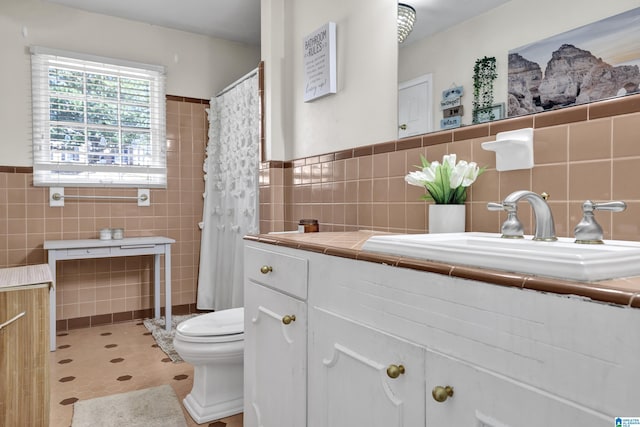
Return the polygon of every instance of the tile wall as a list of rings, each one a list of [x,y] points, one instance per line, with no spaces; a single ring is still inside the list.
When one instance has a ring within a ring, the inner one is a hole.
[[[167,98],[168,189],[151,189],[151,207],[138,207],[135,201],[101,200],[65,200],[65,207],[48,207],[48,188],[32,187],[32,168],[0,166],[0,268],[47,262],[43,242],[47,240],[97,238],[100,228],[124,228],[126,237],[157,235],[167,236],[176,240],[172,248],[172,299],[179,312],[195,310],[200,243],[200,232],[198,226],[202,214],[204,185],[202,168],[207,138],[208,122],[205,110],[209,101],[171,96]],[[108,323],[142,317],[149,314],[153,303],[153,256],[143,256],[58,262],[57,310],[58,328],[62,329]],[[132,189],[65,188],[65,194],[136,196],[138,190]]]
[[[456,153],[461,159],[472,160],[489,167],[471,188],[467,204],[467,230],[497,232],[504,217],[501,213],[486,211],[486,202],[500,200],[514,190],[523,189],[549,193],[558,235],[571,236],[573,228],[580,218],[580,204],[587,199],[598,201],[620,199],[629,203],[627,211],[620,213],[597,212],[596,217],[605,230],[605,238],[640,240],[640,145],[640,94],[623,98],[487,124],[446,131],[301,159],[263,162],[260,172],[260,212],[262,232],[292,230],[301,218],[319,219],[321,231],[344,231],[367,229],[406,233],[427,232],[427,204],[419,199],[422,190],[405,184],[404,177],[423,153],[429,160],[440,159],[445,153]],[[203,190],[202,166],[207,138],[207,101],[169,97],[167,103],[167,124],[169,189],[151,191],[152,207],[138,207],[130,202],[110,201],[67,201],[64,208],[48,207],[48,189],[32,187],[31,168],[0,166],[0,268],[47,262],[42,246],[43,240],[95,238],[100,227],[124,227],[126,236],[163,235],[176,239],[172,252],[172,300],[183,311],[195,310],[200,234],[197,224],[201,219]],[[121,258],[58,262],[57,312],[58,329],[64,329],[142,317],[149,314],[152,306],[152,257]],[[480,143],[494,139],[495,133],[524,127],[535,127],[535,167],[531,170],[496,172],[494,153],[481,150]],[[134,190],[67,189],[66,194],[99,195],[134,195]],[[521,206],[519,215],[531,233],[532,216],[527,206]]]
[[[285,162],[264,162],[260,170],[261,232],[295,230],[300,218],[314,218],[320,221],[320,231],[344,231],[366,229],[405,233],[427,233],[427,204],[419,199],[424,190],[404,183],[404,175],[420,162],[420,153],[430,160],[441,160],[443,154],[456,153],[458,158],[476,162],[487,169],[471,187],[467,203],[467,231],[498,232],[505,217],[503,213],[486,211],[486,202],[501,200],[512,191],[524,189],[549,193],[558,236],[573,236],[573,228],[581,218],[581,204],[588,199],[595,201],[622,200],[627,201],[628,209],[623,213],[596,212],[596,218],[603,227],[606,239],[640,240],[640,94],[539,114],[441,132]],[[534,169],[499,172],[495,170],[495,154],[481,149],[481,142],[494,140],[496,132],[534,127]],[[528,234],[532,234],[532,212],[525,203],[518,210]]]

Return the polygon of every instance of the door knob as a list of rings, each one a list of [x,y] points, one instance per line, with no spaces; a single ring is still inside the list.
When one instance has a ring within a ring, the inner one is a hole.
[[[402,124],[398,126],[400,128],[398,129],[405,130],[407,129],[407,125],[406,124]]]
[[[260,272],[263,274],[267,274],[273,271],[273,270],[272,266],[264,265],[260,268]]]
[[[394,379],[399,377],[400,375],[405,373],[405,367],[402,365],[397,365],[391,364],[387,369],[387,374],[390,378]]]
[[[296,316],[294,315],[285,315],[282,319],[282,323],[286,325],[288,325],[292,322],[296,320]]]
[[[432,396],[437,402],[441,402],[441,403],[446,401],[448,397],[452,397],[454,393],[454,389],[450,386],[446,386],[444,387],[440,386],[436,386],[432,391]]]

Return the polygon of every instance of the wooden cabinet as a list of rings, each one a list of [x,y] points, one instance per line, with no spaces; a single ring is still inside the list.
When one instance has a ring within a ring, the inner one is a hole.
[[[49,304],[49,283],[24,286],[11,286],[11,281],[3,283],[2,271],[0,271],[0,322],[3,326],[0,330],[0,426],[18,426],[49,427],[49,348],[48,344],[49,332],[48,326]]]
[[[307,307],[300,295],[306,296],[306,259],[287,256],[280,252],[258,250],[254,248],[247,248],[246,256],[245,287],[245,396],[244,425],[248,427],[300,427],[306,425],[307,331]],[[286,295],[286,291],[296,296]]]
[[[419,346],[321,309],[311,308],[309,315],[310,324],[319,325],[309,337],[309,381],[308,392],[309,408],[308,427],[350,427],[357,426],[380,427],[411,427],[424,425],[425,413],[425,349]]]

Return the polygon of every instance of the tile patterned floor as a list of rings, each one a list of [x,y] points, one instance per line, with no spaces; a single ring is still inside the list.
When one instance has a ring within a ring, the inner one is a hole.
[[[139,320],[111,325],[72,330],[57,337],[57,350],[50,353],[51,398],[50,427],[70,427],[74,401],[92,398],[168,384],[172,386],[181,402],[192,388],[193,367],[185,362],[173,363],[156,344],[151,334]],[[229,427],[242,427],[243,421],[242,414],[205,424],[197,424],[183,408],[188,426]]]

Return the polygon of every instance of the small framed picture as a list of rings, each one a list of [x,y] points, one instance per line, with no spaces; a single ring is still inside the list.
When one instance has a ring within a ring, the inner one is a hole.
[[[318,98],[337,92],[336,73],[336,22],[329,22],[304,38],[303,42],[304,70],[304,102],[310,102]]]
[[[486,108],[480,109],[474,111],[475,118],[474,123],[482,123],[495,120],[503,119],[504,117],[505,106],[503,102]]]

